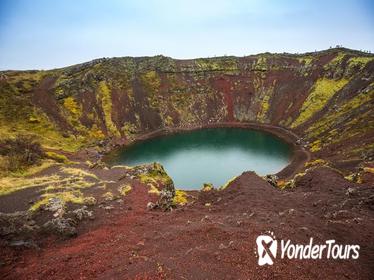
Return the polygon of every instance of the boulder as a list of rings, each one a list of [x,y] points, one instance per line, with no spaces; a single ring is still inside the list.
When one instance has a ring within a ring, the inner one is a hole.
[[[79,221],[80,221],[84,219],[93,219],[95,218],[93,212],[94,211],[91,211],[87,210],[87,206],[83,206],[82,208],[77,209],[71,212],[73,213],[75,218]]]
[[[278,186],[277,182],[278,178],[276,175],[269,174],[271,175],[267,175],[263,177],[268,183],[275,187],[279,187]]]
[[[43,224],[43,228],[45,231],[54,233],[64,237],[72,237],[77,235],[76,223],[74,219],[68,218],[62,218],[58,217],[60,218],[55,218]]]
[[[0,213],[0,236],[17,235],[15,234],[25,233],[39,229],[39,228],[32,219],[30,215],[27,211],[16,211],[18,212],[10,213]]]

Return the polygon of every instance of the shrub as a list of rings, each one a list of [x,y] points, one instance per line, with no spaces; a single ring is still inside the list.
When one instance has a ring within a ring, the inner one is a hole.
[[[32,137],[23,135],[19,135],[14,138],[11,138],[0,140],[0,155],[3,159],[2,169],[3,168],[7,171],[14,171],[21,170],[30,166],[36,164],[40,163],[40,160],[44,157],[44,153],[39,142],[38,142]]]

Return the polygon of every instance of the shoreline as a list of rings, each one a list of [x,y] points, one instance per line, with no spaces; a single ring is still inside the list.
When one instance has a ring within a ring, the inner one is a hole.
[[[264,124],[245,122],[219,122],[221,123],[216,123],[183,127],[169,127],[157,129],[152,131],[136,135],[134,139],[128,142],[126,142],[121,139],[117,142],[115,147],[109,150],[104,156],[104,162],[107,156],[119,150],[141,141],[145,141],[157,137],[185,132],[211,128],[238,128],[255,130],[264,132],[280,139],[290,146],[291,154],[289,164],[275,174],[280,179],[289,179],[299,172],[304,166],[305,162],[309,161],[311,157],[310,152],[295,142],[301,138],[293,132],[282,127],[268,124]],[[253,170],[243,170],[244,172]]]

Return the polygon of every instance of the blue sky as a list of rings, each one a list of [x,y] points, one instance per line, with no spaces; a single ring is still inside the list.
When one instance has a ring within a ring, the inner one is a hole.
[[[374,1],[345,0],[246,0],[137,0],[131,1],[121,0],[79,0],[0,0],[0,69],[47,69],[66,66],[102,57],[125,56],[149,56],[161,54],[177,58],[188,58],[227,55],[235,55],[240,56],[264,52],[304,52],[324,49],[339,44],[350,48],[374,51]]]

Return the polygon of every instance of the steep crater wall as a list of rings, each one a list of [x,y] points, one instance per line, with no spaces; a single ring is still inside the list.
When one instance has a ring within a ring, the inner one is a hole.
[[[373,98],[374,94],[374,55],[341,48],[299,55],[268,53],[244,57],[223,57],[186,60],[177,60],[162,56],[133,58],[129,57],[101,59],[60,69],[44,71],[0,71],[0,113],[1,135],[5,137],[21,133],[35,134],[46,147],[72,151],[110,139],[112,143],[117,142],[125,143],[140,135],[164,128],[185,128],[229,122],[239,122],[265,124],[283,127],[302,137],[302,141],[316,156],[336,161],[369,159],[373,156],[374,140]]]

